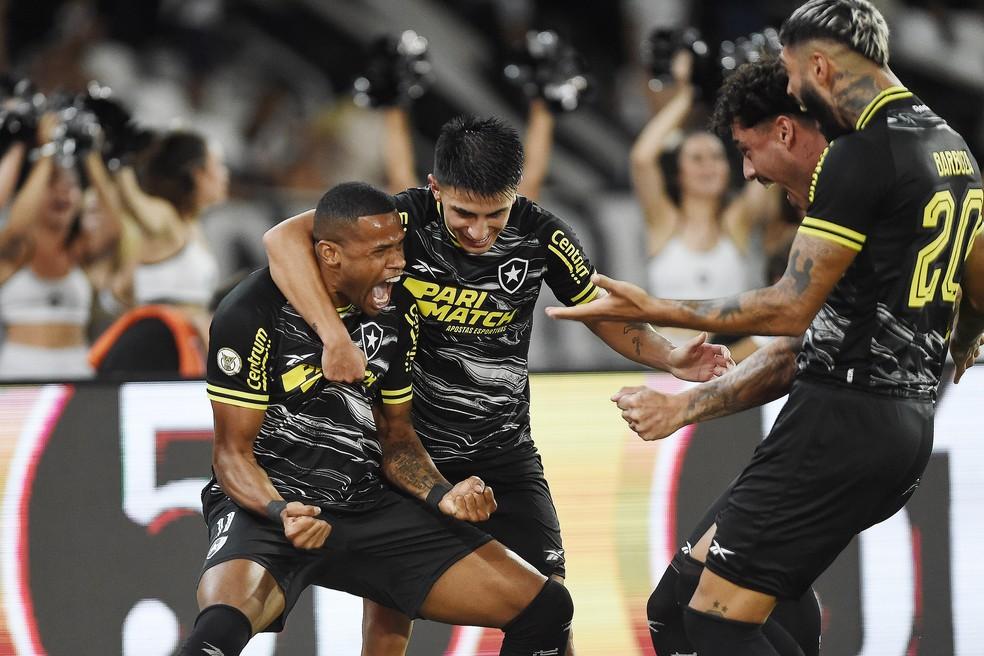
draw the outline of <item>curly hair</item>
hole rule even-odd
[[[775,116],[786,114],[795,117],[806,117],[806,113],[786,91],[788,79],[783,66],[778,59],[771,58],[762,61],[744,64],[725,80],[719,91],[710,123],[710,128],[725,140],[730,139],[732,126],[736,121],[742,127],[749,128]]]

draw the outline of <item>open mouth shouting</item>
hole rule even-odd
[[[402,273],[389,277],[372,287],[370,291],[370,306],[377,312],[381,311],[390,304],[390,300],[392,295],[392,289],[393,285],[399,283]]]

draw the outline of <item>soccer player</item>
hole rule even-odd
[[[827,143],[816,124],[785,91],[789,80],[780,61],[772,59],[744,65],[726,80],[719,91],[712,120],[714,130],[724,138],[732,138],[742,155],[743,175],[749,181],[781,185],[794,207],[805,208],[809,185],[818,160]],[[802,342],[801,338],[778,338],[735,368],[729,375],[674,395],[664,395],[645,386],[623,388],[614,397],[625,419],[643,439],[661,439],[684,425],[712,416],[728,414],[777,398],[788,391],[795,368],[793,362]],[[681,549],[676,553],[650,597],[647,607],[650,634],[657,656],[694,653],[694,646],[685,634],[682,614],[697,586],[704,565],[690,556],[691,550],[712,524],[728,493],[724,494],[702,517]],[[819,653],[820,611],[815,592],[811,588],[794,600],[782,600],[762,629],[778,653],[815,656]]]
[[[984,324],[984,250],[973,245],[981,230],[982,189],[979,168],[963,139],[899,82],[888,66],[888,28],[881,14],[866,0],[810,0],[793,13],[782,29],[789,92],[818,120],[831,142],[819,163],[808,194],[808,209],[792,249],[786,273],[776,285],[730,298],[702,302],[654,300],[634,285],[597,278],[611,294],[583,307],[550,309],[557,318],[644,320],[705,330],[795,336],[806,330],[789,398],[770,433],[732,487],[714,526],[694,548],[693,555],[706,563],[698,587],[685,612],[686,631],[701,656],[778,654],[761,631],[777,600],[798,598],[858,532],[895,514],[917,487],[932,448],[934,401],[949,337],[958,377],[973,359]],[[962,287],[959,314],[950,336],[951,319]]]
[[[474,473],[497,490],[498,511],[480,527],[546,575],[564,580],[565,560],[558,519],[530,429],[527,358],[535,303],[544,281],[564,303],[576,304],[593,299],[599,290],[590,280],[593,268],[569,225],[516,193],[523,167],[523,149],[516,131],[496,119],[456,118],[444,126],[436,145],[434,169],[428,187],[406,190],[395,197],[406,228],[407,273],[401,285],[415,297],[422,324],[413,375],[413,423],[424,445],[444,476],[454,483]],[[649,366],[667,370],[684,379],[702,381],[724,372],[731,363],[726,348],[705,344],[701,335],[678,349],[644,323],[598,322],[589,327],[618,353]],[[289,300],[310,323],[325,331],[337,324],[311,258],[298,257],[301,244],[311,243],[311,212],[284,222],[266,235],[272,275]],[[371,604],[367,610],[365,654],[401,654],[410,631],[410,622]]]
[[[256,631],[279,631],[301,591],[311,583],[349,592],[400,610],[408,616],[502,628],[505,633],[502,655],[559,654],[566,648],[573,606],[566,588],[540,574],[471,524],[453,519],[484,520],[496,509],[492,490],[476,477],[466,477],[452,486],[436,469],[410,425],[411,387],[410,370],[418,333],[417,308],[398,283],[404,267],[403,230],[392,197],[361,183],[347,183],[329,190],[320,201],[315,216],[315,244],[321,280],[351,339],[361,345],[367,359],[363,381],[354,384],[326,382],[321,374],[321,341],[287,301],[265,269],[251,275],[220,304],[212,324],[207,380],[215,421],[212,482],[203,490],[203,508],[211,539],[198,589],[200,614],[181,654],[237,656]]]

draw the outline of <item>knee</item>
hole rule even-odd
[[[502,629],[506,634],[515,637],[533,636],[544,632],[552,633],[558,630],[568,631],[573,617],[574,610],[572,597],[566,587],[554,580],[548,579],[540,592],[519,615]]]
[[[675,591],[676,573],[670,566],[647,601],[647,616],[649,620],[664,623],[667,617],[679,616],[680,610]]]

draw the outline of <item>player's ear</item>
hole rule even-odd
[[[340,244],[336,242],[328,240],[322,240],[315,243],[315,248],[318,260],[329,266],[338,266],[341,262]]]
[[[793,122],[788,116],[780,115],[775,120],[774,127],[776,137],[784,147],[788,150],[792,148],[795,127]]]
[[[825,88],[828,87],[832,80],[833,72],[831,67],[832,63],[827,53],[821,50],[814,50],[811,54],[809,62],[809,70],[817,84]]]
[[[436,202],[441,202],[440,192],[441,194],[440,186],[437,180],[433,174],[428,174],[427,181],[428,179],[428,185],[434,198]]]

